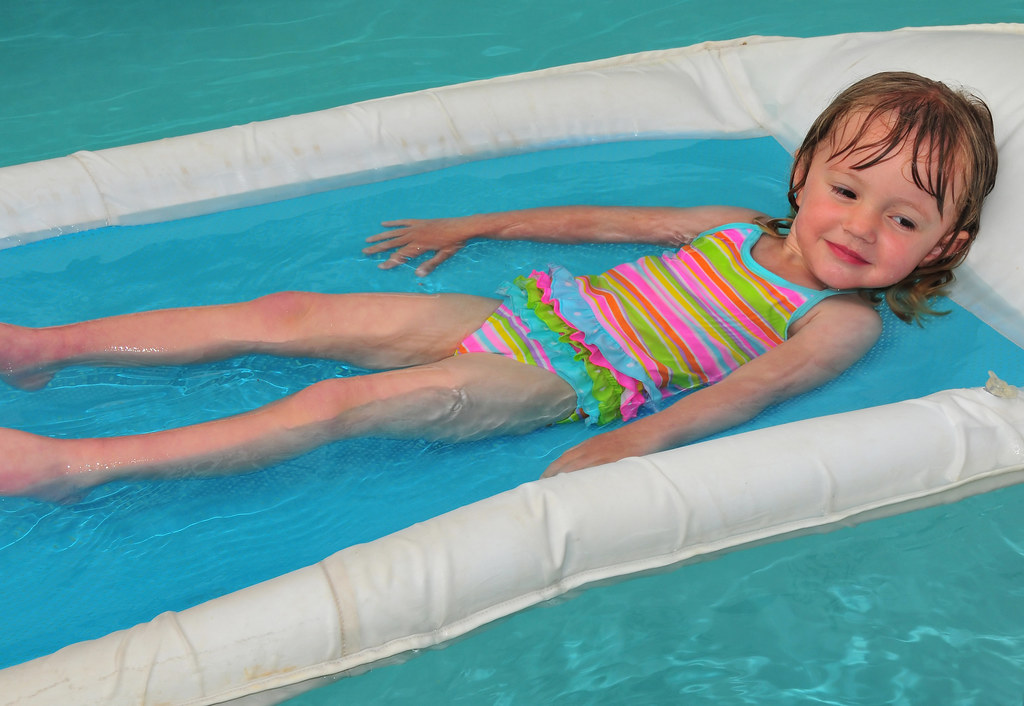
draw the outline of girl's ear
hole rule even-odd
[[[961,231],[957,233],[952,233],[941,239],[931,251],[926,255],[921,264],[926,265],[931,263],[942,255],[951,256],[955,254],[964,247],[970,240],[968,231]]]

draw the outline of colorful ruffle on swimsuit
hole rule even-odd
[[[588,423],[604,424],[617,419],[631,420],[642,406],[675,394],[718,382],[733,370],[785,340],[792,323],[835,290],[818,291],[786,281],[758,264],[750,252],[763,230],[752,224],[734,224],[701,234],[678,251],[644,257],[595,276],[575,276],[558,266],[520,278],[503,288],[504,302],[482,327],[460,344],[457,354],[481,352],[496,353],[552,371],[568,382],[577,392],[579,410],[572,418],[585,417]]]

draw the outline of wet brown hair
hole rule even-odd
[[[954,279],[953,269],[964,260],[979,230],[982,203],[994,186],[998,162],[991,113],[983,101],[965,90],[954,90],[945,84],[909,72],[885,72],[864,78],[843,91],[813,123],[795,155],[788,196],[793,216],[798,210],[797,195],[803,187],[813,158],[819,149],[831,149],[830,159],[856,154],[864,156],[853,168],[862,170],[893,157],[908,144],[911,150],[911,167],[914,184],[934,198],[941,216],[946,208],[956,209],[951,234],[967,232],[967,240],[946,239],[940,256],[920,266],[901,281],[889,287],[865,292],[869,299],[876,304],[884,300],[901,320],[920,322],[923,316],[940,314],[931,308],[930,299],[945,292]],[[888,125],[888,132],[878,140],[865,141],[865,133],[876,124]],[[787,229],[792,219],[777,219],[767,223],[775,231]],[[854,116],[859,119],[859,129],[845,131]]]

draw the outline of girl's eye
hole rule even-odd
[[[908,218],[900,216],[896,216],[893,220],[901,227],[907,230],[912,230],[916,229],[916,223]]]
[[[832,188],[833,193],[844,198],[851,199],[855,199],[857,195],[853,191],[843,186],[835,185]]]

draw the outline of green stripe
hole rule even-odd
[[[599,413],[597,422],[602,425],[621,418],[621,401],[625,390],[611,371],[590,361],[591,351],[571,340],[570,336],[578,332],[554,312],[553,306],[542,301],[542,292],[534,280],[526,277],[518,277],[514,282],[526,295],[527,305],[540,321],[557,334],[561,342],[570,345],[575,352],[574,359],[582,363],[592,385],[591,391],[598,404]]]
[[[713,238],[703,238],[693,243],[694,247],[701,251],[718,270],[720,275],[728,282],[781,338],[785,338],[785,332],[788,321],[787,313],[779,310],[777,303],[767,297],[761,289],[752,284],[752,279],[765,280],[751,271],[724,244]],[[759,305],[763,303],[767,306],[767,316],[765,316],[765,308]],[[743,275],[746,271],[750,275]]]

